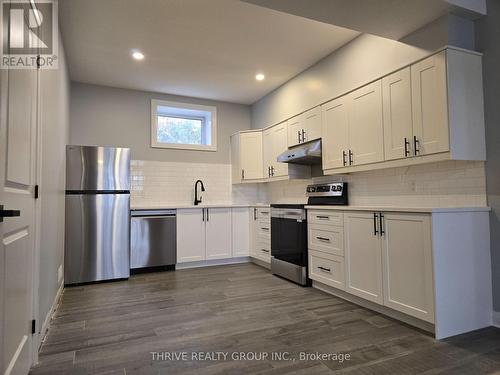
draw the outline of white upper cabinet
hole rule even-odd
[[[253,131],[240,133],[231,136],[231,153],[232,175],[232,183],[251,182],[264,178],[263,169],[263,156],[262,131]]]
[[[271,168],[273,164],[273,157],[275,152],[274,148],[273,137],[273,128],[269,128],[263,131],[263,173],[265,178],[271,178]]]
[[[347,154],[349,147],[349,130],[348,107],[348,98],[344,96],[329,102],[321,106],[322,110],[322,157],[323,169],[340,168],[347,164]]]
[[[349,141],[351,153],[350,161],[350,165],[359,165],[377,162],[384,160],[383,125],[382,85],[380,80],[363,87],[353,92],[349,95]]]
[[[290,147],[317,139],[321,138],[322,133],[321,124],[321,107],[318,106],[299,115],[292,118],[287,121],[288,133],[288,147]]]
[[[232,256],[231,245],[232,247],[231,239],[232,225],[231,212],[231,208],[206,208],[206,260],[229,258]]]
[[[242,180],[248,180],[263,179],[263,169],[262,136],[262,132],[258,131],[256,132],[242,133],[240,136],[240,152],[241,158]]]
[[[432,249],[431,226],[431,220],[430,215],[393,213],[386,213],[382,219],[382,226],[384,233],[382,239],[382,258],[384,281],[384,305],[399,311],[429,322],[434,323],[434,299]]]
[[[413,120],[414,137],[412,141],[415,155],[425,155],[442,152],[449,151],[448,93],[447,86],[446,61],[446,52],[443,51],[417,63],[411,66],[412,96]]]
[[[411,81],[410,67],[396,72],[382,79],[384,127],[384,144],[385,160],[391,160],[400,159],[413,156],[414,152],[412,147],[413,143],[412,104]]]
[[[272,177],[283,177],[288,175],[288,163],[281,163],[277,162],[277,158],[279,155],[287,150],[287,127],[286,122],[273,126],[272,137],[273,148],[274,150],[272,164]]]

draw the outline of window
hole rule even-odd
[[[157,148],[170,148],[209,151],[216,151],[216,107],[165,101],[152,99],[151,146]]]

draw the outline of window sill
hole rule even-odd
[[[153,143],[151,146],[152,148],[167,149],[187,150],[194,151],[202,151],[215,152],[218,150],[217,149],[216,145],[200,145],[178,144],[169,144],[157,143]]]

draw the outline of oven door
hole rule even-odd
[[[277,259],[300,266],[307,266],[307,226],[305,209],[277,208],[271,208],[271,255]]]

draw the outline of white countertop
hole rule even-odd
[[[435,213],[458,212],[478,212],[491,211],[491,208],[486,206],[487,207],[410,207],[388,206],[354,206],[350,205],[346,206],[336,206],[314,205],[306,205],[305,207],[306,209],[329,210],[352,211],[362,211],[405,212],[428,213]]]
[[[131,210],[155,210],[174,209],[207,208],[227,208],[250,207],[269,207],[269,204],[248,204],[226,203],[213,203],[201,204],[196,206],[192,204],[166,203],[153,202],[155,203],[140,203],[138,204],[132,203],[130,207]]]

